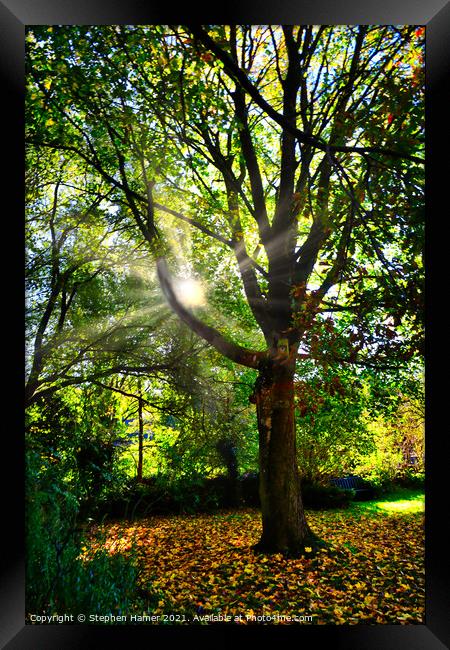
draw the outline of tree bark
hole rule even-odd
[[[311,530],[306,520],[301,495],[300,484],[296,453],[296,439],[294,409],[294,381],[295,363],[291,359],[279,360],[271,358],[262,364],[251,401],[256,403],[259,437],[259,488],[262,516],[262,537],[254,549],[263,552],[279,552],[292,556],[304,554],[306,548],[312,547],[312,552],[322,543]]]

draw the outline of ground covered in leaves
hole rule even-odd
[[[91,541],[85,551],[85,558],[101,545],[111,553],[127,554],[140,568],[135,614],[152,614],[154,623],[185,624],[189,625],[223,623],[240,624],[419,624],[424,622],[424,517],[422,512],[373,511],[355,507],[348,511],[307,512],[307,517],[312,529],[331,546],[312,557],[289,559],[279,554],[264,556],[253,551],[250,547],[258,541],[261,531],[260,511],[254,510],[146,518],[134,523],[111,523],[92,529]]]

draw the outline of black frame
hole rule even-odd
[[[448,184],[446,135],[447,131],[450,81],[446,75],[450,69],[450,4],[443,0],[399,0],[300,0],[295,5],[288,0],[271,0],[207,7],[194,17],[192,4],[183,11],[168,10],[167,3],[146,3],[137,0],[0,0],[0,62],[5,113],[3,134],[10,137],[10,146],[3,145],[4,170],[2,199],[4,244],[13,254],[4,269],[4,321],[7,325],[2,351],[14,355],[5,366],[9,382],[1,393],[5,397],[4,420],[8,423],[1,447],[13,475],[1,474],[4,484],[2,495],[3,543],[0,606],[0,647],[12,650],[102,647],[102,641],[113,635],[117,643],[127,643],[138,634],[151,641],[183,639],[189,642],[204,637],[210,641],[218,631],[224,641],[240,638],[245,642],[248,634],[263,631],[265,640],[293,637],[296,642],[328,645],[349,650],[439,650],[450,646],[450,590],[443,571],[448,563],[447,534],[445,528],[446,503],[438,501],[449,484],[445,479],[449,456],[444,411],[439,419],[439,407],[445,404],[443,374],[429,373],[433,348],[441,355],[446,347],[445,316],[437,311],[431,324],[432,302],[428,291],[444,277],[438,271],[439,261],[449,251],[435,249],[445,239],[441,233],[448,216],[448,199],[443,196]],[[370,625],[285,627],[269,626],[258,628],[241,626],[167,627],[153,626],[25,625],[24,582],[24,527],[23,523],[24,481],[23,406],[20,387],[23,381],[23,289],[24,259],[23,204],[24,41],[25,25],[47,24],[151,24],[192,22],[193,18],[199,23],[298,24],[413,24],[426,26],[426,112],[427,304],[426,313],[428,328],[426,347],[427,436],[426,485],[426,617],[424,625]],[[14,308],[13,327],[10,318],[12,304]],[[431,247],[430,239],[435,234],[439,235]],[[11,346],[11,335],[15,336],[17,345]]]

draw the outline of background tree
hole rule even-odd
[[[34,28],[28,32],[29,98],[28,141],[37,147],[75,153],[110,190],[109,200],[119,206],[118,221],[147,243],[156,257],[160,283],[171,307],[189,327],[231,361],[259,371],[252,396],[258,415],[260,482],[263,534],[258,547],[263,550],[296,552],[316,543],[304,516],[299,485],[296,453],[294,385],[297,365],[306,357],[324,356],[359,365],[394,367],[411,359],[421,351],[423,207],[423,30],[408,26],[303,26],[76,27]],[[179,277],[200,276],[208,283],[207,300],[171,278],[168,266],[173,265]],[[227,293],[215,285],[226,275]]]
[[[114,374],[161,374],[178,377],[182,372],[181,367],[196,351],[196,344],[185,335],[176,323],[172,323],[170,332],[163,325],[171,314],[164,307],[151,261],[135,241],[117,228],[105,202],[108,191],[96,183],[87,170],[80,169],[75,159],[46,151],[39,158],[34,149],[30,149],[28,162],[26,243],[27,250],[26,288],[27,310],[27,370],[26,401],[28,405],[67,386],[104,379]],[[179,328],[178,339],[172,337],[174,326]]]

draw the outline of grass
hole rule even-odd
[[[356,513],[373,514],[379,514],[383,512],[389,514],[411,514],[424,512],[425,504],[425,495],[423,491],[419,489],[397,488],[394,491],[376,499],[364,502],[353,502],[349,508]]]

